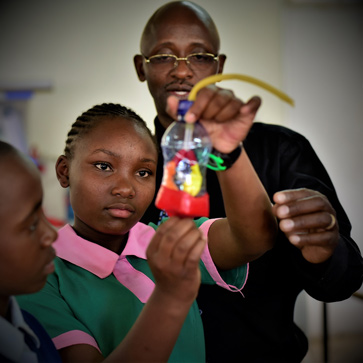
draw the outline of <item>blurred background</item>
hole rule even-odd
[[[168,1],[158,0],[73,0],[0,1],[0,139],[7,140],[24,151],[30,153],[41,169],[45,191],[45,211],[54,225],[58,226],[72,219],[66,191],[59,186],[55,176],[54,163],[63,150],[66,135],[75,119],[84,111],[96,104],[107,102],[121,103],[133,109],[145,119],[152,130],[156,112],[146,84],[138,81],[133,64],[133,56],[139,52],[139,40],[146,21],[157,8]],[[253,85],[237,81],[223,81],[223,87],[230,88],[245,101],[257,93],[264,102],[257,116],[258,121],[283,125],[301,133],[308,138],[331,176],[339,197],[353,225],[352,235],[363,252],[363,174],[362,170],[363,142],[363,3],[358,0],[194,0],[210,13],[219,30],[221,39],[221,52],[227,54],[224,73],[240,73],[258,78],[282,90],[295,100],[295,107],[290,106],[271,94]],[[356,295],[343,302],[326,304],[329,362],[363,362],[363,301]],[[311,350],[304,362],[323,362],[323,304],[301,293],[296,308],[296,320],[309,337]]]

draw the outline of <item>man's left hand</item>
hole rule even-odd
[[[312,263],[322,263],[331,257],[338,243],[339,235],[339,229],[336,217],[336,213],[326,196],[316,191],[304,188],[301,189],[287,190],[275,193],[273,199],[276,204],[273,207],[273,212],[278,219],[280,228],[285,234],[291,243],[301,250],[303,257],[308,261]]]

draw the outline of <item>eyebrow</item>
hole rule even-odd
[[[209,48],[208,47],[206,44],[198,42],[195,42],[190,44],[187,46],[197,47],[201,47],[205,49]],[[161,43],[157,45],[157,48],[164,47],[174,46],[176,44],[170,41],[166,41],[166,42]]]
[[[157,163],[154,159],[145,158],[140,159],[141,162],[146,162],[144,163],[150,162],[154,164],[158,164]]]
[[[113,152],[109,150],[105,149],[100,148],[102,149],[97,149],[92,152],[91,154],[104,153],[111,156],[120,158],[120,155]]]
[[[106,149],[97,149],[93,151],[92,154],[103,153],[107,154],[108,155],[113,157],[120,158],[121,156],[122,155],[118,154]],[[140,161],[145,163],[150,162],[156,164],[157,164],[156,160],[149,158],[141,158]]]

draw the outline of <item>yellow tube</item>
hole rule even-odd
[[[202,88],[208,85],[224,80],[232,79],[244,81],[254,84],[272,93],[284,101],[288,103],[292,106],[294,106],[294,100],[286,94],[272,86],[262,81],[250,76],[239,74],[217,74],[205,78],[200,81],[196,84],[194,86],[191,91],[189,95],[188,100],[195,101],[196,96],[198,91]]]

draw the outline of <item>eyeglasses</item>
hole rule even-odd
[[[159,54],[148,57],[144,56],[146,62],[156,69],[165,70],[170,70],[177,67],[180,61],[185,61],[191,70],[201,71],[205,70],[214,65],[214,62],[219,60],[219,56],[209,53],[194,53],[184,57],[178,57],[172,54]]]

